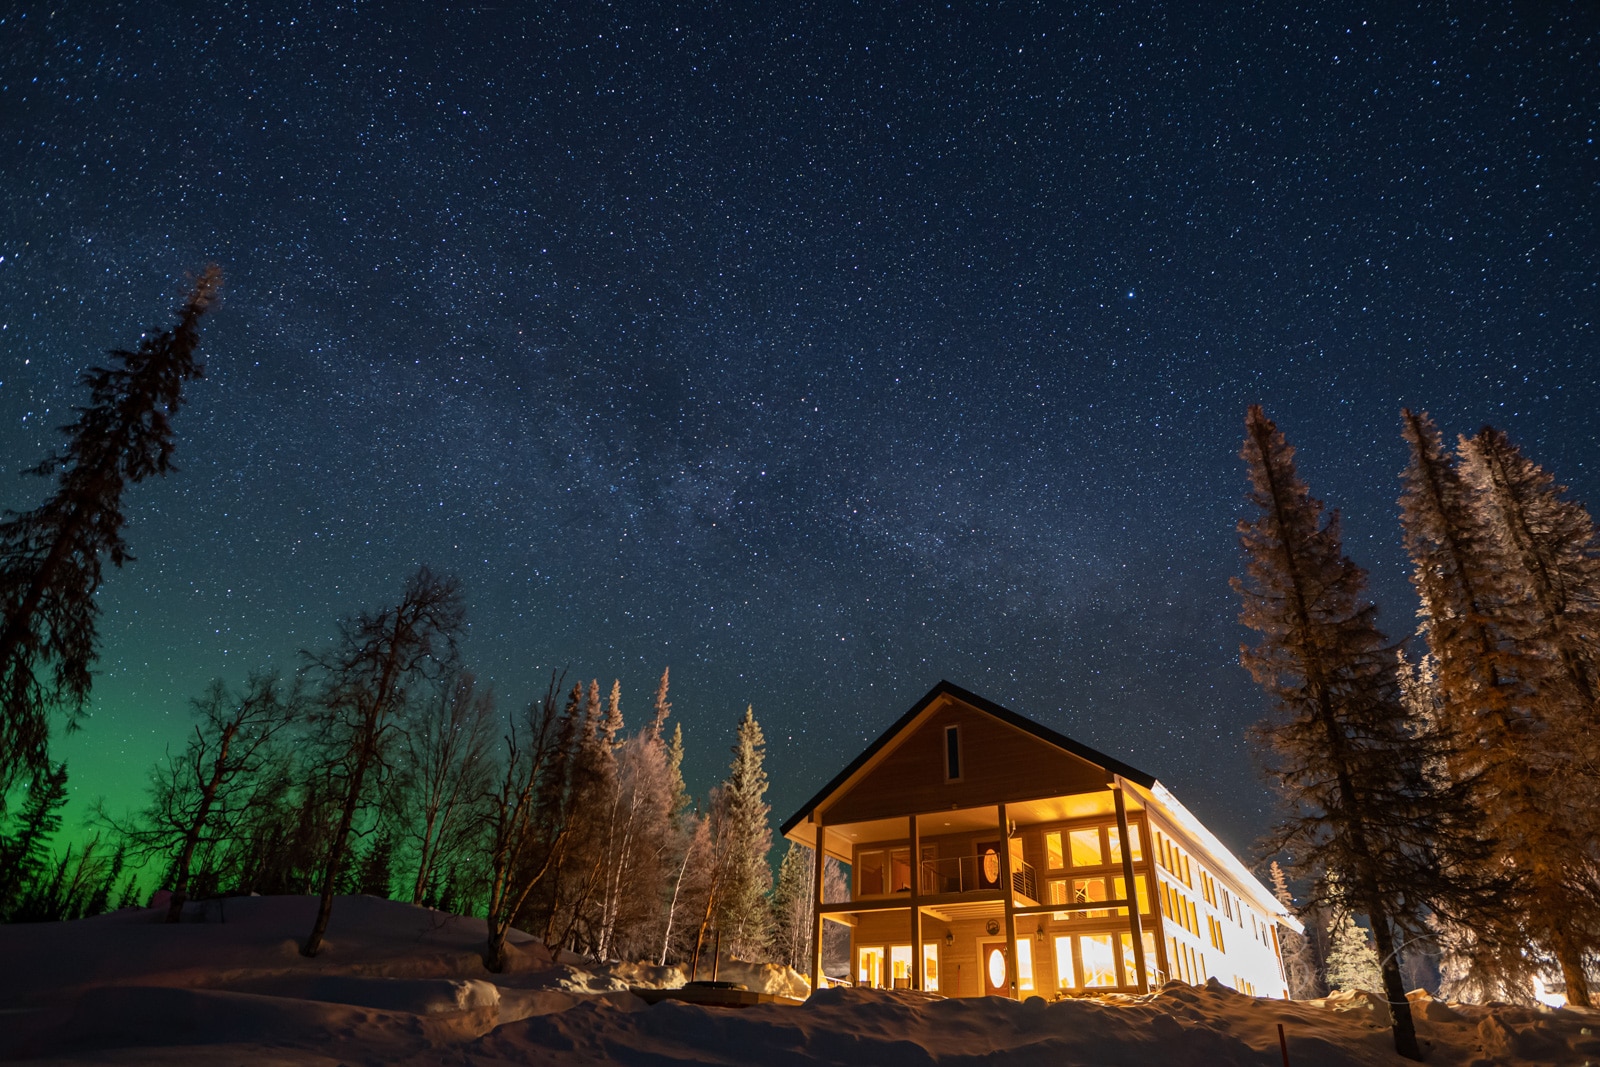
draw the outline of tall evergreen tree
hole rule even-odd
[[[401,599],[393,605],[345,624],[335,648],[313,661],[323,680],[318,747],[339,809],[320,877],[320,905],[313,928],[300,952],[311,958],[320,951],[332,910],[333,899],[348,859],[349,844],[357,814],[368,801],[371,787],[390,770],[408,687],[429,676],[438,677],[453,665],[456,636],[465,622],[459,584],[421,567],[408,579]]]
[[[34,775],[27,789],[21,811],[10,820],[15,824],[9,827],[0,822],[0,920],[11,921],[20,909],[22,902],[42,880],[49,862],[49,842],[59,828],[61,821],[60,810],[67,801],[67,772],[65,763],[59,763]]]
[[[1461,443],[1461,474],[1471,490],[1491,601],[1479,608],[1498,628],[1501,646],[1517,650],[1515,700],[1475,721],[1488,795],[1483,806],[1500,841],[1502,861],[1526,883],[1522,898],[1526,933],[1535,943],[1517,955],[1549,951],[1560,964],[1569,1004],[1591,1006],[1588,962],[1600,940],[1600,890],[1594,875],[1600,864],[1600,751],[1593,740],[1600,725],[1596,662],[1600,649],[1600,540],[1585,508],[1569,500],[1550,474],[1522,455],[1502,432],[1488,427]],[[1489,939],[1493,959],[1513,959]]]
[[[1277,714],[1257,727],[1271,771],[1292,811],[1277,832],[1273,850],[1289,851],[1301,869],[1319,876],[1335,870],[1345,877],[1350,901],[1371,923],[1382,967],[1383,992],[1392,1006],[1396,1051],[1411,1059],[1421,1058],[1401,976],[1397,951],[1404,931],[1417,925],[1431,895],[1440,895],[1442,876],[1432,858],[1439,814],[1421,768],[1428,757],[1401,705],[1393,657],[1375,623],[1376,607],[1365,598],[1365,573],[1343,554],[1338,513],[1327,516],[1295,471],[1293,449],[1258,405],[1248,411],[1243,456],[1249,467],[1254,516],[1239,523],[1247,576],[1232,583],[1244,602],[1240,620],[1260,635],[1256,646],[1241,648],[1241,661],[1277,704]]]
[[[203,373],[197,358],[199,318],[211,307],[222,278],[214,264],[202,273],[179,311],[177,326],[144,340],[136,351],[114,350],[110,366],[90,368],[81,379],[91,398],[64,429],[68,445],[36,466],[31,473],[56,477],[56,492],[41,506],[0,521],[0,749],[0,799],[21,774],[46,771],[50,711],[64,709],[70,726],[80,719],[90,689],[99,611],[95,598],[105,557],[119,567],[133,558],[124,539],[123,495],[128,485],[169,472],[175,445],[171,420],[184,401],[183,386]]]
[[[748,706],[737,732],[729,774],[720,790],[717,851],[721,870],[718,879],[715,918],[718,929],[734,957],[753,960],[762,958],[770,941],[770,911],[766,897],[773,881],[767,858],[771,849],[770,807],[766,799],[768,780],[764,767],[765,744],[763,733],[753,714],[753,707]]]

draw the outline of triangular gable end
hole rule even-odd
[[[1099,790],[1119,774],[1137,782],[1153,784],[1154,778],[947,682],[942,681],[798,812],[782,826],[785,834],[817,810],[830,825],[905,814],[910,811],[937,811]],[[959,732],[960,779],[946,779],[946,730],[952,726]]]

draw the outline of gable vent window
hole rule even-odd
[[[946,782],[960,781],[962,774],[960,739],[960,726],[950,726],[945,728],[945,744]]]

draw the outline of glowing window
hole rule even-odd
[[[1017,940],[1017,963],[1019,991],[1030,992],[1034,990],[1033,970],[1031,955],[1031,941],[1024,937]]]
[[[1104,862],[1101,847],[1100,832],[1098,828],[1069,831],[1069,844],[1072,865],[1076,867],[1097,866]]]
[[[923,948],[923,959],[924,975],[923,988],[927,991],[936,993],[939,989],[939,970],[937,946],[933,943],[924,943]]]
[[[1062,842],[1062,835],[1058,830],[1045,833],[1045,840],[1047,864],[1048,869],[1059,869],[1065,866]]]
[[[858,952],[858,985],[871,988],[883,988],[885,950],[881,948],[861,948]]]
[[[1004,950],[999,946],[992,946],[988,954],[988,961],[987,966],[989,983],[992,988],[1002,990],[1006,987],[1006,967]]]
[[[907,989],[911,988],[912,966],[912,950],[910,945],[897,945],[890,948],[890,969],[893,981],[892,988],[901,989]]]
[[[1111,934],[1099,935],[1084,935],[1079,938],[1079,947],[1082,961],[1084,986],[1091,988],[1115,986],[1117,982],[1116,967]]]
[[[1077,988],[1073,956],[1073,939],[1069,936],[1055,937],[1055,948],[1057,983],[1058,988],[1064,990]]]
[[[1122,860],[1121,837],[1118,827],[1108,827],[1108,833],[1110,862],[1119,864]],[[1143,859],[1139,828],[1137,824],[1130,824],[1128,828],[1129,832],[1129,840],[1132,846],[1132,860],[1139,861]]]

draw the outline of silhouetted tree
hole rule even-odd
[[[128,485],[169,471],[174,447],[172,417],[184,402],[183,384],[202,375],[202,366],[196,359],[199,319],[212,304],[221,281],[220,269],[211,265],[199,277],[179,312],[178,325],[143,341],[136,351],[114,350],[110,367],[92,367],[80,379],[91,395],[73,422],[62,428],[69,441],[64,449],[41,462],[31,473],[56,477],[56,492],[41,506],[0,521],[0,748],[0,798],[21,774],[46,770],[50,710],[65,709],[70,724],[78,722],[90,689],[99,614],[95,594],[101,582],[103,557],[119,567],[133,558],[123,537],[123,495]]]
[[[532,893],[550,876],[561,853],[568,833],[568,793],[565,786],[576,703],[569,703],[565,716],[557,711],[559,679],[553,677],[544,699],[530,706],[520,723],[514,721],[507,730],[501,781],[488,806],[488,902],[486,920],[488,933],[484,956],[485,967],[492,972],[503,972],[506,962],[505,945],[510,926],[523,911]]]
[[[49,864],[48,844],[61,824],[60,810],[67,800],[67,771],[64,762],[34,774],[27,788],[21,811],[11,819],[15,826],[0,828],[0,891],[0,918],[10,922],[22,897],[32,891],[42,878]]]
[[[272,744],[301,712],[298,685],[285,691],[276,672],[253,675],[242,692],[234,693],[220,680],[214,682],[203,697],[193,701],[194,735],[179,758],[169,757],[154,773],[146,804],[131,820],[120,821],[102,817],[116,831],[136,858],[160,857],[164,861],[166,885],[172,890],[166,922],[179,922],[184,902],[192,895],[196,878],[214,888],[218,879],[212,868],[215,851],[226,848],[239,830],[238,823],[260,783],[258,778],[272,761]],[[196,862],[203,857],[207,870],[195,871]]]
[[[449,678],[436,694],[418,702],[408,719],[405,770],[397,789],[400,820],[416,854],[416,869],[409,895],[414,904],[425,903],[440,867],[451,867],[463,859],[481,826],[473,808],[489,790],[492,777],[491,739],[494,726],[494,698],[492,692],[480,691],[472,674],[461,672]]]
[[[339,810],[321,875],[321,900],[312,931],[300,951],[314,957],[321,949],[357,814],[368,798],[368,786],[388,771],[409,685],[449,670],[455,653],[455,638],[465,620],[460,591],[455,580],[438,576],[423,566],[409,578],[399,603],[344,624],[336,648],[312,661],[323,682],[318,721],[318,749],[323,757]]]

